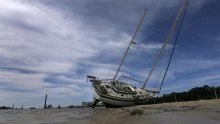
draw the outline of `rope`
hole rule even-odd
[[[114,80],[115,80],[118,74],[118,72],[119,72],[122,65],[123,64],[127,54],[132,44],[133,42],[134,44],[134,40],[136,35],[140,28],[140,27],[144,20],[144,18],[147,12],[147,9],[145,9],[144,14],[141,19],[140,23],[139,23],[135,32],[129,44],[123,57],[121,62],[115,75],[113,79]]]
[[[151,34],[149,37],[146,37],[148,38],[143,41],[149,41],[154,38],[152,37],[155,35],[151,35],[154,34],[161,34],[159,33],[163,31],[160,29],[164,29],[164,25],[167,24],[164,20],[163,22],[158,25],[154,27],[150,30],[151,32]],[[138,48],[139,51],[133,54],[135,56],[141,56],[142,54],[145,55],[144,52],[146,52],[146,49],[144,48]],[[172,13],[170,17],[169,17],[167,22],[170,22],[172,20],[173,16]],[[142,40],[141,42],[143,43],[136,43],[136,45],[145,45],[145,44]],[[146,45],[148,45],[147,43]]]
[[[180,17],[181,17],[183,9],[185,14],[185,12],[184,7],[187,8],[184,6],[183,5],[179,12],[173,24],[167,37],[166,40],[163,45],[160,51],[160,52],[156,58],[156,60],[152,67],[148,76],[145,82],[144,83],[143,87],[141,88],[145,89],[143,88],[147,85],[146,84],[150,78],[152,73],[153,72],[161,57],[163,51],[166,47],[168,43],[169,44],[173,35],[174,35],[177,25],[178,22]],[[186,0],[184,4],[185,6],[185,3],[187,7],[188,4],[188,0]]]
[[[186,3],[185,10],[184,8],[183,16],[181,20],[179,28],[177,34],[174,44],[174,46],[172,50],[172,51],[168,64],[164,75],[163,78],[162,82],[160,86],[160,90],[158,91],[160,91],[166,77],[166,75],[167,73],[172,59],[176,46],[179,36],[181,29],[184,19],[188,5],[189,1],[187,0]]]
[[[160,90],[159,89],[159,83],[160,85],[159,81],[160,81],[162,77],[162,73],[164,70],[162,65],[159,70],[160,70],[160,72],[158,76],[158,78],[155,85],[154,91]],[[162,62],[163,60],[165,64],[166,58],[166,57],[168,54],[168,48],[162,56],[164,56],[163,59],[162,61],[161,59],[161,64],[164,64]]]

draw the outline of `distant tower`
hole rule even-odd
[[[45,97],[44,109],[48,108],[47,107],[47,93]]]
[[[14,105],[13,103],[12,109],[14,109]]]
[[[23,108],[23,104],[21,108],[22,110]]]

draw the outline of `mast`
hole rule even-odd
[[[122,65],[123,64],[129,50],[132,44],[132,43],[136,43],[133,41],[136,35],[140,28],[141,24],[142,24],[147,11],[147,8],[146,10],[145,8],[144,13],[139,23],[133,36],[129,44],[123,57],[120,64],[114,77],[113,80],[115,80],[118,74],[118,72],[119,72]]]
[[[159,61],[161,57],[162,53],[166,47],[170,42],[172,37],[173,37],[174,34],[179,21],[180,21],[180,17],[182,16],[183,17],[185,12],[188,5],[189,0],[185,0],[184,3],[181,8],[173,24],[167,37],[166,40],[163,45],[160,51],[160,52],[156,58],[156,60],[152,67],[150,72],[145,82],[144,83],[142,88],[144,89],[146,85],[146,84],[150,78],[150,77],[152,73]]]

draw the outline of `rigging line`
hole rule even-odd
[[[160,83],[159,82],[163,77],[162,78],[162,73],[164,70],[164,74],[165,73],[164,69],[166,68],[163,69],[163,66],[161,66],[160,71],[156,84],[155,91],[157,89],[159,92],[159,88],[160,84],[159,86]],[[163,55],[164,56],[162,62],[163,60],[165,64],[166,62],[166,56],[168,56],[168,47]]]
[[[145,82],[144,83],[143,87],[141,88],[145,89],[143,88],[147,85],[146,84],[150,78],[152,73],[153,72],[161,57],[161,55],[163,51],[167,45],[168,44],[170,43],[171,39],[175,32],[177,25],[178,22],[181,15],[182,15],[182,11],[184,10],[184,6],[182,6],[173,24],[167,37],[166,40],[163,45],[157,57],[156,56],[156,60],[152,67],[148,76]],[[185,6],[185,3],[184,4]]]
[[[161,23],[159,23],[161,24],[156,27],[151,28],[154,30],[151,30],[151,34],[145,41],[148,41],[150,40],[155,36],[153,35],[152,34],[158,34],[163,31],[160,30],[162,29],[166,26],[163,26],[167,23],[164,21]],[[145,51],[147,50],[143,48],[139,50],[141,51],[138,53],[137,52],[137,56],[141,56],[142,53],[143,55],[144,51]],[[167,22],[168,22],[172,21],[173,15],[170,15]],[[142,43],[137,43],[137,45],[140,44]],[[150,45],[148,44],[147,44],[145,45]],[[142,44],[144,44],[143,42]]]
[[[132,45],[133,42],[134,44],[134,39],[136,35],[140,28],[141,24],[142,24],[147,11],[147,9],[145,9],[144,14],[141,19],[140,23],[139,23],[135,32],[129,44],[129,46],[128,46],[124,55],[118,69],[113,79],[114,80],[115,80],[122,65],[123,64],[127,54],[129,50],[131,45]]]
[[[145,51],[146,53],[146,48],[141,47],[137,49],[139,50],[138,51],[135,49],[132,49],[132,46],[130,50],[130,51],[134,50],[132,51],[134,52],[126,56],[132,56],[131,58],[135,57],[133,56],[137,57],[141,56],[144,52]],[[159,25],[152,27],[151,33],[153,34],[154,33],[159,34],[161,32],[161,28],[162,30],[165,26],[166,22],[164,20],[161,24],[160,22]],[[172,13],[169,17],[167,22],[171,22],[173,17]],[[148,38],[144,41],[148,41],[153,38],[153,35],[149,36],[151,37],[146,37]],[[136,43],[136,45],[145,45],[144,43]],[[117,68],[117,64],[115,64],[114,69],[115,71]],[[127,48],[124,48],[124,52],[126,49]],[[148,64],[144,64],[142,65],[146,65]],[[141,85],[138,87],[142,87]],[[149,44],[145,44],[147,45]],[[156,86],[157,88],[157,85]],[[159,89],[159,86],[158,87]]]
[[[175,38],[174,46],[172,50],[172,51],[168,64],[164,75],[163,78],[162,82],[160,86],[160,90],[158,91],[160,91],[165,79],[167,73],[172,59],[176,46],[176,44],[178,40],[181,29],[184,19],[185,15],[186,15],[186,11],[188,6],[189,0],[186,0],[186,4],[185,2],[186,5],[184,11],[183,16],[180,23],[179,29],[177,33],[176,40]]]
[[[114,61],[113,66],[114,64],[113,69],[114,71],[118,69],[118,64],[117,66],[118,62],[116,61]],[[126,48],[122,48],[119,53],[124,53],[125,50],[126,52]],[[116,75],[114,74],[112,74],[112,77]]]
[[[154,89],[155,91],[158,90],[157,87],[159,88],[158,85],[158,83],[162,76],[161,76],[163,71],[163,67],[161,66],[159,75],[158,76],[157,80],[155,84],[155,88]],[[166,56],[167,52],[163,55]],[[163,59],[165,60],[165,56]]]
[[[153,34],[158,34],[162,31],[160,30],[163,29],[165,24],[166,24],[166,22],[164,21],[157,26],[153,27],[151,31],[151,35],[149,37],[148,36],[146,40],[143,41],[148,41],[152,39],[153,37],[152,33]],[[141,56],[141,54],[142,54],[147,50],[144,48],[140,48],[140,52],[138,52],[135,54],[133,55],[137,56]],[[172,20],[173,16],[171,15],[168,19],[167,23],[168,21],[169,22]],[[141,40],[142,43],[136,43],[137,45],[141,44],[140,45],[142,44],[145,45]],[[149,44],[145,44],[147,45]]]

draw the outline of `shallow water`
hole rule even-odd
[[[41,109],[20,109],[0,110],[0,124],[124,124],[122,123],[131,124],[196,124],[194,123],[205,124],[209,123],[212,124],[219,124],[220,120],[220,100],[216,101],[210,101],[212,104],[203,101],[182,103],[176,103],[147,106],[138,106],[122,108],[111,108],[113,109],[105,108],[97,108],[93,109],[89,108],[77,108],[69,109],[71,108],[53,109],[45,109],[47,110]],[[138,109],[144,112],[140,114],[131,115],[134,109]]]
[[[0,123],[4,124],[7,123],[13,124],[17,123],[24,124],[42,124],[49,123],[53,124],[60,123],[74,123],[78,124],[80,120],[82,124],[86,118],[93,115],[94,110],[90,109],[79,109],[81,108],[71,109],[64,108],[62,109],[46,109],[48,110],[40,109],[31,109],[33,110],[27,109],[20,110],[18,109],[4,110],[0,110]]]
[[[71,109],[67,108],[63,108],[61,109],[45,109],[47,110],[41,109],[16,109],[4,110],[0,110],[0,123],[3,124],[7,123],[14,124],[49,124],[62,124],[78,124],[97,123],[105,123],[109,121],[106,117],[110,116],[115,118],[114,114],[118,112],[121,112],[121,109],[115,109],[97,108],[93,109],[89,108],[75,108]]]

